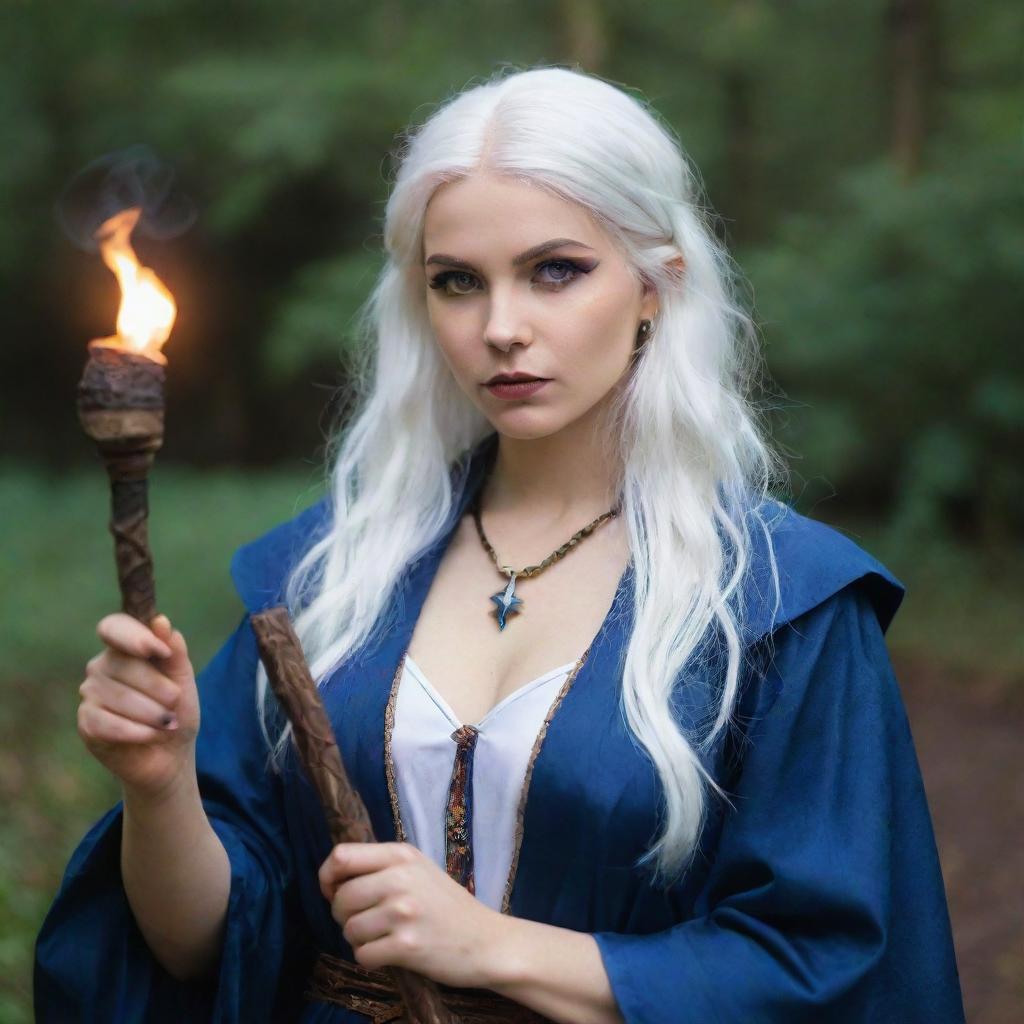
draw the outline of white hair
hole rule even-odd
[[[438,186],[483,170],[532,182],[587,210],[615,242],[639,280],[655,286],[660,301],[656,322],[612,410],[622,472],[622,509],[633,565],[634,626],[624,658],[620,709],[660,776],[666,811],[664,830],[644,857],[665,880],[682,874],[694,854],[706,813],[707,787],[729,800],[701,763],[700,755],[730,723],[741,676],[742,580],[751,560],[751,519],[771,544],[768,526],[757,511],[786,470],[761,429],[761,412],[749,395],[763,373],[756,329],[738,299],[739,274],[713,232],[697,179],[676,137],[645,104],[598,77],[561,67],[505,68],[445,101],[421,126],[407,130],[399,149],[400,163],[386,207],[383,236],[387,259],[360,319],[365,355],[355,371],[356,406],[328,444],[330,528],[301,558],[287,581],[285,596],[314,679],[321,683],[372,635],[402,574],[442,534],[454,507],[451,464],[495,429],[460,389],[440,353],[428,319],[420,265],[425,209]],[[728,655],[701,736],[684,733],[671,704],[684,670],[701,665],[714,650]],[[267,731],[267,679],[262,665],[257,669],[260,720],[275,760],[288,744],[289,726],[272,742]],[[770,557],[777,609],[779,600],[778,574]]]

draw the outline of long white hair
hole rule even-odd
[[[587,210],[617,244],[638,279],[656,287],[660,303],[655,325],[613,409],[623,472],[622,505],[633,565],[634,627],[623,662],[621,707],[629,727],[660,775],[666,810],[663,832],[639,862],[656,860],[655,873],[668,882],[689,866],[705,818],[708,786],[727,800],[698,757],[731,722],[741,671],[742,580],[750,562],[752,528],[770,531],[755,511],[785,474],[784,461],[770,448],[752,392],[763,374],[756,330],[739,297],[740,276],[713,232],[697,179],[677,139],[647,106],[612,84],[579,71],[550,67],[505,68],[447,100],[420,126],[401,137],[399,165],[386,207],[383,236],[387,259],[359,320],[366,354],[355,372],[355,409],[328,444],[332,525],[293,569],[284,593],[314,678],[321,683],[372,635],[404,570],[439,538],[453,509],[452,464],[494,429],[458,386],[441,355],[429,323],[420,267],[424,211],[437,186],[483,170],[530,181]],[[683,670],[702,664],[713,647],[726,668],[700,735],[685,735],[671,704]],[[288,743],[290,726],[272,741],[267,730],[267,678],[261,664],[257,680],[260,720],[276,761]],[[776,605],[779,578],[771,557]]]

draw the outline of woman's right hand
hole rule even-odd
[[[184,637],[172,627],[166,616],[157,616],[150,627],[123,612],[106,616],[97,625],[97,635],[107,646],[87,663],[87,674],[79,689],[78,732],[90,753],[121,781],[126,791],[157,800],[194,771],[194,746],[200,723],[198,692]]]

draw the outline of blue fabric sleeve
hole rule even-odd
[[[775,633],[772,664],[761,686],[741,768],[729,792],[733,801],[694,918],[653,934],[594,933],[615,998],[627,1024],[716,1024],[720,1022],[883,1022],[953,1024],[964,1017],[942,877],[921,775],[906,714],[875,610],[864,589],[855,584],[843,588]]]
[[[298,1019],[307,942],[297,899],[292,857],[285,826],[279,777],[266,769],[266,745],[259,728],[255,704],[255,680],[258,652],[248,615],[197,678],[202,713],[195,755],[200,791],[211,825],[226,849],[231,864],[231,884],[222,954],[215,975],[203,982],[180,982],[167,973],[149,951],[123,890],[120,868],[122,804],[116,805],[93,826],[75,851],[36,942],[34,980],[36,1020],[42,1023],[140,1021],[174,1024],[184,1021],[255,1022]]]

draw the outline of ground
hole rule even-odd
[[[921,764],[945,880],[967,1019],[972,1024],[1018,1024],[1024,1017],[1024,890],[1020,878],[1024,833],[1024,692],[1020,679],[965,677],[919,660],[896,660],[896,668]]]

